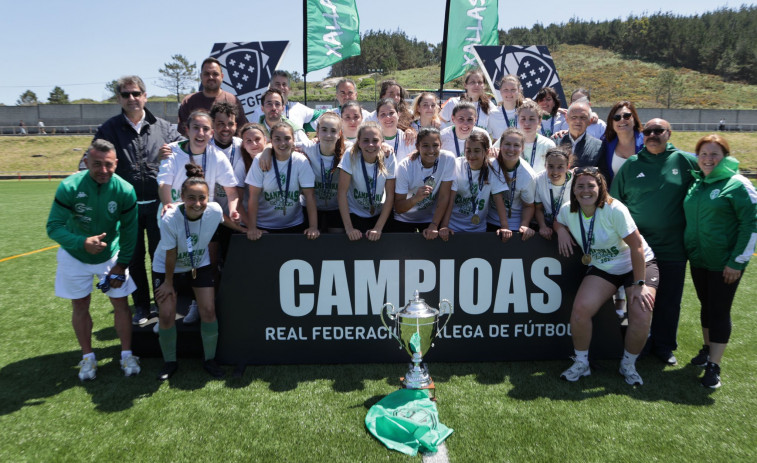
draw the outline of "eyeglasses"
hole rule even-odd
[[[136,98],[140,97],[143,93],[142,91],[130,91],[132,92],[125,91],[121,91],[123,92],[119,92],[121,97],[128,100],[129,96]]]
[[[657,135],[661,135],[668,130],[665,128],[647,128],[649,129],[644,129],[642,132],[644,136],[649,136],[653,134]]]
[[[579,167],[575,168],[574,173],[576,176],[584,174],[596,174],[599,172],[598,167],[592,166],[587,166],[583,167]]]
[[[628,120],[632,117],[632,113],[629,112],[627,113],[620,114],[616,114],[613,116],[613,120],[616,121],[620,121],[621,119]]]

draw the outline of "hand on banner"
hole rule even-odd
[[[454,231],[447,227],[442,227],[439,231],[439,236],[444,242],[448,241],[450,236],[454,235]]]
[[[366,238],[370,241],[377,241],[381,238],[382,230],[372,229],[366,232]]]
[[[256,227],[248,229],[247,234],[247,238],[254,241],[260,239],[264,233],[268,233],[265,231],[261,230]]]
[[[523,225],[522,224],[519,228],[519,233],[521,233],[522,237],[522,241],[525,241],[529,239],[535,235],[535,231],[527,226]]]
[[[539,227],[539,233],[544,239],[551,240],[553,232],[552,228],[547,226],[543,227]]]
[[[501,228],[496,231],[496,232],[498,236],[499,236],[503,243],[507,242],[512,236],[512,231],[509,229],[505,228]]]
[[[320,235],[320,232],[317,227],[311,227],[306,229],[303,233],[309,240],[313,240],[317,239]]]
[[[362,233],[358,230],[354,228],[346,228],[345,231],[349,240],[352,241],[356,241],[361,239],[362,237]]]
[[[423,230],[422,235],[423,233],[423,237],[427,240],[432,240],[438,237],[439,233],[437,226],[434,222],[431,222],[427,228]]]

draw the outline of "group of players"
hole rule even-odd
[[[755,248],[757,194],[749,181],[741,176],[726,140],[716,133],[699,140],[694,157],[671,145],[669,122],[654,118],[642,126],[633,103],[624,100],[611,107],[607,124],[592,113],[587,90],[577,89],[566,112],[553,89],[544,87],[533,100],[524,99],[518,78],[509,74],[498,83],[502,103],[495,104],[485,90],[483,72],[474,69],[464,76],[465,93],[440,105],[435,93],[423,92],[409,105],[409,94],[396,81],[384,81],[376,110],[370,114],[356,102],[356,83],[346,78],[336,84],[337,109],[328,112],[289,102],[289,75],[276,70],[259,108],[248,123],[236,98],[220,89],[223,74],[220,63],[209,57],[202,65],[203,90],[185,98],[178,115],[185,140],[145,109],[146,95],[143,81],[134,75],[118,80],[118,99],[124,111],[102,125],[87,155],[87,169],[61,182],[48,223],[48,234],[61,244],[55,294],[73,300],[73,326],[83,351],[79,378],[94,379],[97,363],[90,342],[92,323],[89,311],[92,274],[102,277],[100,287],[112,299],[122,350],[121,366],[126,376],[139,373],[139,361],[131,352],[128,295],[134,292],[134,324],[146,323],[151,305],[144,264],[146,230],[159,318],[156,328],[165,363],[157,377],[164,381],[176,373],[176,293],[186,292],[194,298],[184,322],[200,319],[206,371],[218,378],[225,372],[214,360],[218,334],[214,302],[219,270],[232,232],[245,233],[250,240],[265,240],[266,233],[300,233],[313,240],[323,233],[343,233],[351,240],[379,240],[384,232],[420,233],[425,239],[449,240],[457,232],[495,232],[501,240],[556,239],[560,254],[570,256],[577,245],[588,269],[575,298],[570,321],[575,351],[574,364],[560,375],[570,382],[590,374],[591,319],[608,299],[615,297],[620,316],[629,318],[620,372],[630,385],[644,384],[635,367],[637,357],[647,351],[670,365],[676,365],[677,329],[687,258],[700,301],[704,346],[692,363],[705,367],[703,386],[720,386],[720,362],[731,331],[730,309],[740,278]]]

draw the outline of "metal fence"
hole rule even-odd
[[[40,127],[36,126],[27,127],[13,126],[0,126],[0,135],[16,135],[20,136],[29,135],[60,135],[95,134],[100,124],[95,125],[73,125],[51,126]]]

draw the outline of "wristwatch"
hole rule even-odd
[[[640,286],[638,287],[645,286],[645,280],[639,280],[632,283],[636,286]]]

